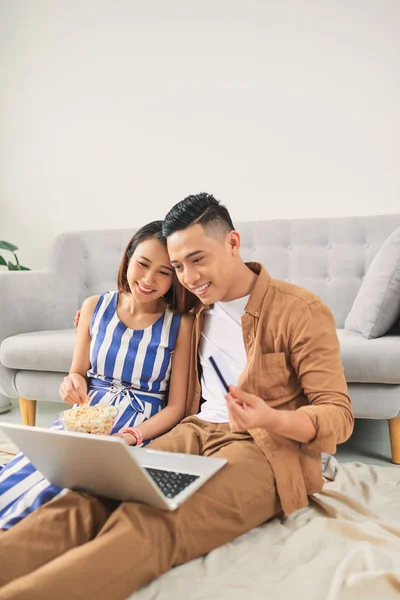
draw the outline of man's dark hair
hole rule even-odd
[[[163,235],[167,237],[178,231],[199,223],[205,230],[206,234],[213,235],[216,231],[226,233],[235,229],[228,211],[226,207],[221,205],[219,201],[215,199],[213,195],[205,193],[200,193],[196,195],[191,195],[179,202],[169,211],[164,220],[163,225]]]

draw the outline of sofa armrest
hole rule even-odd
[[[38,270],[36,271],[10,272],[6,271],[0,273],[0,344],[7,338],[17,334],[35,331],[72,328],[74,315],[79,306],[79,277],[71,275],[66,278],[51,270]],[[15,378],[16,370],[7,368],[0,363],[0,392],[10,397],[16,397]]]
[[[53,271],[47,270],[11,272],[0,272],[0,343],[6,338],[16,334],[34,331],[69,328],[73,327],[73,320],[74,314],[78,307],[79,285],[78,278],[70,277],[63,277]]]

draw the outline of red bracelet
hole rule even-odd
[[[136,438],[136,446],[141,446],[143,443],[143,438],[142,434],[138,428],[134,427],[129,427],[121,430],[121,433],[128,433],[132,435]]]

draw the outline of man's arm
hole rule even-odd
[[[340,348],[333,316],[329,309],[323,302],[318,300],[307,306],[294,329],[291,342],[291,352],[290,357],[292,366],[310,404],[299,408],[297,412],[305,414],[312,420],[316,430],[316,436],[310,441],[305,443],[310,450],[332,453],[336,453],[336,445],[345,442],[350,436],[354,427],[354,418],[349,397],[342,363],[340,355]]]
[[[290,361],[300,384],[310,404],[293,411],[273,409],[260,398],[237,389],[233,387],[227,398],[232,428],[239,430],[261,427],[273,433],[298,441],[310,449],[321,452],[335,453],[337,444],[346,441],[351,435],[355,423],[348,394],[333,317],[329,309],[320,300],[306,306],[294,325],[290,341]]]

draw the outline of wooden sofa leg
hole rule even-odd
[[[392,462],[396,464],[400,464],[400,416],[395,418],[389,419],[389,429],[390,439],[392,458]]]
[[[19,402],[22,419],[24,425],[30,425],[34,426],[36,421],[36,400],[30,400],[22,398],[19,398]]]

